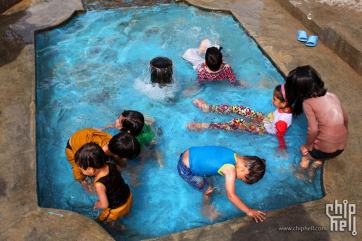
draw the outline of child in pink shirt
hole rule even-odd
[[[234,85],[239,87],[247,84],[242,84],[237,80],[233,71],[230,65],[223,62],[223,57],[221,51],[222,47],[217,45],[211,46],[210,40],[206,39],[200,43],[199,48],[190,48],[184,53],[183,58],[192,64],[194,69],[199,72],[198,73],[197,79],[198,83],[209,81],[214,81],[227,80]],[[205,58],[201,58],[201,54],[205,53],[206,50]],[[245,79],[241,80],[245,82]]]

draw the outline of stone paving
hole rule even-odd
[[[318,1],[258,0],[187,0],[189,4],[211,10],[224,10],[232,13],[263,51],[275,64],[284,75],[297,66],[309,64],[318,70],[329,91],[336,94],[340,99],[349,117],[349,136],[347,148],[342,155],[325,163],[323,170],[323,182],[326,196],[320,200],[268,212],[266,222],[256,224],[249,216],[157,238],[159,240],[311,240],[361,240],[361,233],[354,238],[349,231],[339,232],[322,231],[288,232],[279,231],[278,227],[299,226],[329,227],[330,222],[325,213],[325,205],[337,199],[340,203],[345,199],[357,205],[357,233],[362,231],[361,208],[361,174],[362,98],[361,55],[361,36],[362,16],[359,2],[336,1],[324,0]],[[84,10],[81,0],[24,0],[0,15],[0,89],[1,93],[0,120],[0,240],[114,240],[95,221],[70,211],[39,208],[36,193],[36,181],[35,88],[34,31],[59,24],[71,17],[75,10]],[[311,48],[296,40],[297,30],[306,30],[309,35],[316,34],[321,38],[317,45]]]

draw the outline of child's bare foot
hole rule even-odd
[[[301,180],[305,180],[307,179],[305,174],[306,168],[302,167],[300,164],[296,170],[292,170],[292,174],[297,178]]]
[[[316,174],[316,170],[317,170],[319,166],[317,167],[312,164],[308,169],[307,174],[308,172],[308,181],[312,183],[314,180]]]
[[[196,100],[195,98],[193,102],[195,106],[199,108],[199,109],[205,113],[208,113],[209,111],[209,105],[201,98],[197,98]]]
[[[200,49],[201,54],[205,53],[208,45],[211,45],[207,43],[210,41],[207,39],[203,39],[205,40],[202,40],[200,45],[199,47],[199,51]]]
[[[213,189],[211,185],[210,184],[208,188],[203,194],[203,199],[205,197],[206,199],[206,195],[212,194],[214,190]]]
[[[186,124],[186,128],[190,131],[201,132],[205,129],[208,129],[209,125],[208,123],[196,122],[197,123],[194,122]]]

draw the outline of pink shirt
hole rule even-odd
[[[303,108],[308,121],[308,130],[307,139],[305,146],[310,152],[314,148],[323,152],[332,153],[336,151],[345,149],[347,141],[348,131],[348,117],[345,111],[341,105],[340,101],[336,95],[327,92],[325,96],[314,98],[309,98],[303,102]]]
[[[205,63],[203,63],[199,69],[198,72],[197,81],[200,83],[206,81],[224,80],[225,79],[229,80],[231,83],[235,84],[239,83],[238,82],[230,65],[226,63],[222,63],[220,70],[216,72],[208,72],[206,69]]]

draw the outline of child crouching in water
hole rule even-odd
[[[157,144],[156,137],[156,132],[152,125],[155,121],[154,119],[137,111],[130,110],[126,110],[122,112],[122,113],[115,122],[115,124],[111,124],[100,128],[95,128],[99,131],[110,128],[117,128],[120,132],[125,131],[133,134],[140,144],[142,150],[140,155],[142,161],[148,156],[152,156],[156,158],[161,167],[164,167],[164,161],[163,154],[156,151],[151,151],[148,147],[153,144]]]
[[[190,131],[196,131],[200,132],[206,129],[212,130],[213,129],[220,129],[228,131],[235,131],[240,130],[256,134],[276,134],[279,140],[279,148],[283,149],[287,149],[284,137],[287,129],[292,123],[292,106],[287,102],[284,85],[279,85],[275,87],[272,100],[273,104],[277,109],[273,112],[266,115],[260,112],[256,112],[248,107],[242,106],[214,105],[209,105],[202,99],[196,99],[192,102],[205,113],[214,112],[221,114],[226,114],[228,115],[232,113],[240,115],[251,120],[250,122],[247,121],[241,118],[236,118],[226,123],[205,123],[199,122],[186,124],[187,129]]]
[[[132,193],[128,185],[124,181],[121,175],[122,169],[117,165],[108,161],[106,163],[106,156],[102,148],[95,143],[87,143],[78,150],[75,155],[75,161],[78,166],[84,175],[95,177],[94,186],[98,196],[99,200],[95,201],[94,210],[98,208],[105,209],[99,216],[97,220],[104,223],[108,223],[123,217],[124,215],[128,213],[133,204],[133,200]]]
[[[192,147],[181,154],[179,160],[177,168],[180,176],[194,188],[199,191],[204,193],[203,199],[209,199],[204,195],[210,195],[213,191],[212,187],[203,176],[208,175],[216,175],[220,174],[225,176],[225,185],[228,198],[234,205],[249,216],[254,218],[256,222],[265,220],[266,213],[247,207],[235,193],[235,180],[239,179],[248,184],[253,184],[259,181],[264,175],[266,166],[265,164],[265,160],[255,156],[238,156],[236,152],[228,148],[215,146],[204,146],[202,147]]]

